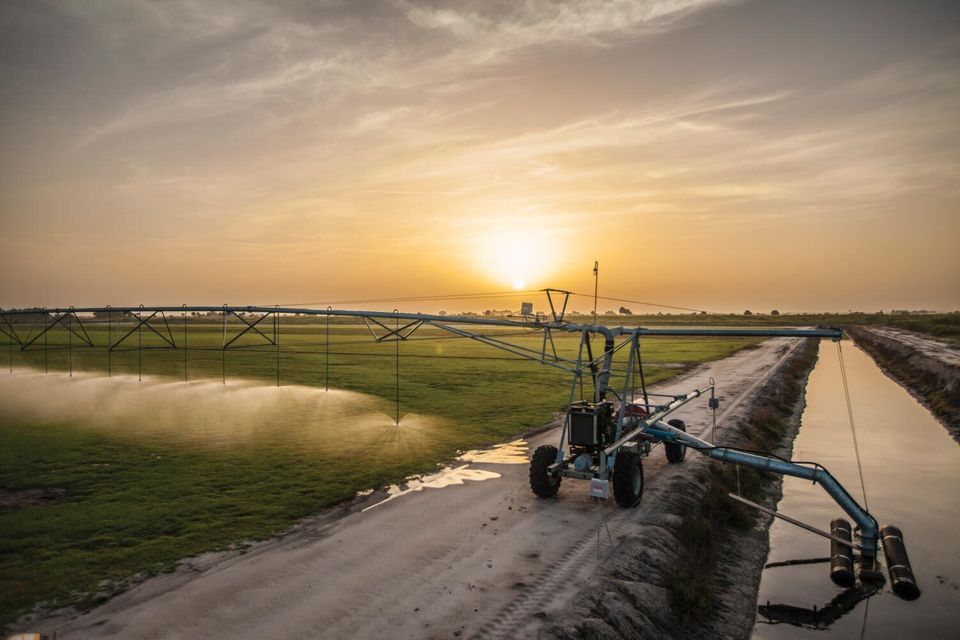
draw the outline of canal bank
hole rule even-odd
[[[780,497],[780,479],[722,464],[688,451],[686,461],[663,474],[664,484],[648,488],[641,511],[658,502],[648,516],[639,512],[639,527],[617,541],[618,552],[607,556],[601,569],[582,585],[566,614],[543,629],[538,637],[569,640],[576,638],[745,638],[750,636],[756,611],[756,596],[761,572],[767,553],[767,531],[772,517],[752,510],[726,496],[741,485],[743,494],[772,508]],[[797,431],[803,406],[805,383],[817,357],[817,342],[805,341],[784,347],[778,365],[751,390],[749,398],[722,422],[716,437],[718,443],[737,447],[764,448],[783,456]]]
[[[960,444],[960,349],[929,336],[903,330],[886,327],[853,327],[845,329],[857,344],[868,353],[884,373],[900,384],[920,403],[931,411],[952,436]]]
[[[869,505],[880,523],[900,525],[922,594],[918,601],[907,602],[892,594],[888,580],[876,593],[847,590],[834,586],[828,579],[829,542],[778,520],[770,528],[770,550],[757,599],[759,613],[752,637],[759,640],[861,637],[898,640],[907,634],[928,638],[952,637],[960,625],[960,556],[949,545],[960,530],[960,450],[933,415],[898,384],[886,376],[866,352],[845,341],[844,355]],[[792,459],[816,460],[826,466],[859,501],[863,500],[847,416],[836,345],[822,343],[818,362],[809,380],[799,434],[793,444]],[[836,505],[819,488],[799,479],[785,478],[778,511],[821,528],[828,528],[831,519],[842,515]]]

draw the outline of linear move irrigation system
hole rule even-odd
[[[719,445],[687,433],[685,423],[667,416],[695,399],[709,395],[709,405],[715,412],[719,404],[712,378],[708,386],[677,394],[658,394],[647,391],[640,340],[647,337],[757,337],[828,338],[839,343],[843,332],[833,328],[762,329],[610,327],[598,324],[575,324],[565,319],[570,292],[547,288],[548,314],[533,314],[531,306],[524,304],[524,314],[516,317],[450,316],[413,313],[255,306],[164,306],[56,308],[0,311],[0,331],[8,337],[12,360],[14,344],[23,352],[49,349],[48,335],[57,327],[67,330],[68,366],[72,369],[73,340],[77,339],[82,347],[107,349],[109,371],[111,355],[136,335],[142,373],[143,330],[157,335],[165,348],[183,349],[185,380],[187,367],[188,314],[221,314],[222,329],[221,351],[225,381],[225,354],[243,335],[255,335],[276,350],[276,384],[280,385],[281,316],[321,317],[327,321],[326,364],[329,373],[329,318],[360,318],[376,343],[396,342],[399,368],[399,343],[410,339],[421,327],[430,327],[507,352],[515,357],[559,369],[572,376],[567,412],[558,446],[543,445],[533,453],[530,468],[530,487],[540,498],[556,495],[563,477],[589,480],[591,496],[603,501],[612,494],[618,505],[627,509],[639,503],[643,488],[642,461],[656,444],[663,444],[669,463],[682,463],[688,448],[721,462],[804,479],[820,485],[856,524],[856,528],[840,517],[832,522],[830,534],[735,496],[740,500],[831,539],[831,579],[840,586],[853,588],[856,576],[867,582],[882,580],[877,555],[882,541],[893,589],[899,596],[913,600],[920,594],[908,560],[900,530],[890,525],[881,529],[874,517],[820,464],[785,461],[772,454]],[[482,331],[484,327],[517,329],[542,334],[539,350],[511,341],[506,336]],[[558,354],[553,337],[554,332],[580,335],[576,359]],[[106,317],[107,343],[98,346],[85,327],[91,316]],[[616,368],[614,355],[626,348],[626,364],[616,376],[624,385],[616,389],[610,384]],[[587,379],[594,391],[590,400],[574,400]],[[124,326],[113,335],[115,313],[133,323],[132,327]],[[243,325],[236,333],[227,334],[227,318],[236,317]],[[595,355],[593,339],[602,339],[599,355]],[[177,317],[182,318],[182,332],[177,332]]]

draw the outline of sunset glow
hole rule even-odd
[[[553,287],[593,291],[593,261],[600,260],[602,293],[713,310],[955,309],[960,305],[960,155],[960,3],[879,3],[863,0],[826,4],[814,11],[802,1],[650,0],[642,2],[467,2],[441,6],[417,2],[307,4],[299,7],[249,1],[216,6],[190,0],[174,4],[6,2],[0,13],[2,133],[0,185],[2,306],[163,303],[260,304]]]
[[[558,277],[557,269],[562,257],[557,254],[559,247],[551,246],[549,237],[532,231],[515,230],[517,231],[491,232],[479,242],[476,248],[476,261],[479,266],[480,275],[495,287],[511,286],[518,291],[529,285],[541,288],[548,286],[551,280]]]

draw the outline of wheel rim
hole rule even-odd
[[[639,463],[634,466],[633,471],[633,493],[635,496],[640,494],[642,487],[642,471]]]

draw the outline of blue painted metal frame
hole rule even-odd
[[[388,330],[387,336],[373,336],[378,342],[390,338],[401,340],[424,324],[504,350],[516,356],[558,368],[573,375],[568,406],[572,405],[578,383],[582,383],[584,365],[583,352],[585,345],[589,349],[589,334],[599,334],[605,338],[605,348],[601,356],[586,363],[592,371],[600,365],[594,376],[595,399],[602,399],[608,391],[614,353],[628,344],[630,348],[617,422],[615,442],[601,453],[599,473],[604,478],[612,471],[617,451],[636,434],[642,431],[660,441],[680,442],[714,459],[757,469],[806,479],[819,483],[860,526],[863,547],[876,550],[878,527],[875,519],[859,505],[831,474],[820,466],[810,467],[759,455],[718,447],[662,423],[663,417],[707,391],[699,388],[687,394],[672,396],[673,400],[665,405],[660,405],[637,427],[625,435],[623,429],[627,399],[633,378],[633,367],[641,336],[695,337],[818,337],[840,341],[843,332],[834,328],[802,329],[744,329],[608,327],[594,324],[573,324],[562,320],[567,302],[558,314],[551,302],[552,322],[541,317],[512,319],[465,316],[447,316],[413,313],[255,306],[233,307],[225,305],[215,306],[98,307],[15,310],[0,311],[0,316],[9,329],[2,332],[23,351],[65,319],[80,320],[77,314],[104,313],[136,314],[137,325],[123,338],[107,345],[109,352],[134,331],[146,326],[176,347],[168,325],[169,341],[148,323],[157,313],[166,321],[165,312],[186,314],[191,312],[222,313],[225,321],[228,314],[241,318],[247,326],[228,343],[224,337],[224,355],[228,345],[249,331],[254,331],[278,347],[278,385],[279,381],[279,341],[276,335],[272,341],[256,327],[261,321],[273,314],[275,325],[280,314],[334,317],[354,317],[372,321]],[[452,325],[492,326],[539,329],[544,331],[544,347],[539,351]],[[581,333],[577,360],[556,356],[546,358],[546,340],[551,330]],[[44,328],[39,334],[24,339],[18,334],[10,321],[12,315],[44,316]],[[564,449],[569,413],[568,409],[561,437],[556,466],[564,467]],[[241,317],[240,312],[264,314],[252,323]],[[398,325],[392,330],[378,320],[393,319]],[[615,337],[628,337],[618,346],[614,344]],[[94,346],[88,336],[80,336],[90,347]],[[75,333],[71,325],[68,329],[71,337]],[[409,322],[401,327],[400,320]]]

